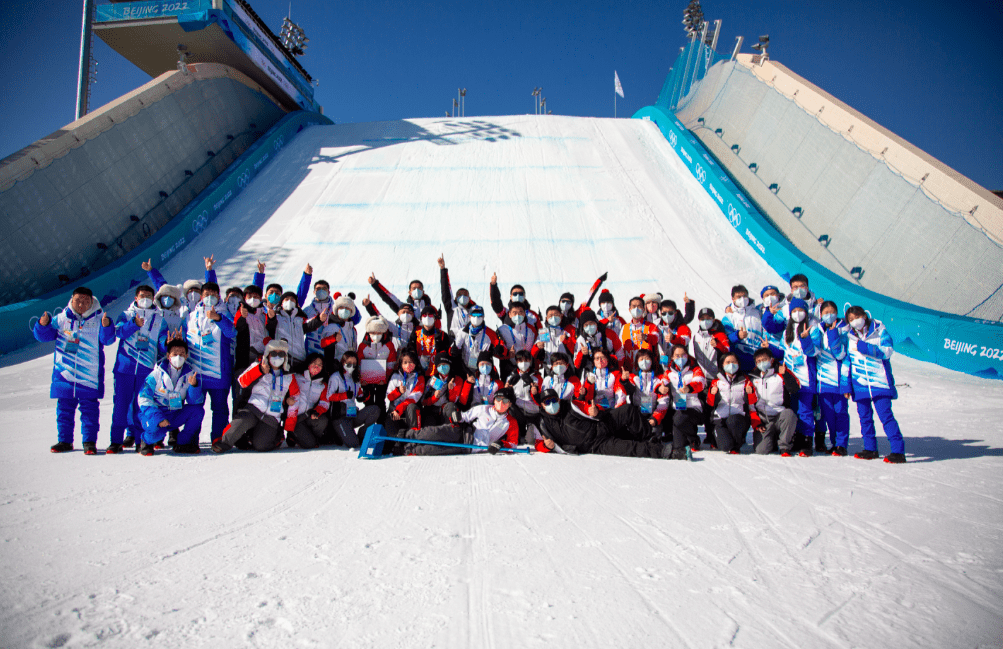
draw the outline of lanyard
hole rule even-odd
[[[468,336],[468,356],[473,356],[475,352],[475,341],[476,343],[476,347],[480,348],[480,343],[483,339],[485,332],[483,329],[480,333],[475,336]]]
[[[651,393],[653,389],[653,385],[655,378],[653,372],[648,372],[642,371],[639,375],[641,385],[640,387],[643,394]],[[650,379],[646,389],[645,387],[644,374],[650,374]]]

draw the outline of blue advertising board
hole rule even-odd
[[[328,118],[316,113],[299,111],[288,114],[252,145],[166,225],[152,235],[150,239],[118,260],[80,281],[90,289],[103,305],[107,305],[146,281],[146,275],[141,269],[141,262],[152,257],[158,266],[168,261],[195,240],[226,206],[230,204],[267,165],[282,148],[287,144],[306,126],[332,123]],[[43,311],[53,312],[68,305],[75,284],[33,299],[0,307],[0,353],[7,353],[34,342],[31,325]]]
[[[835,301],[842,311],[852,305],[862,306],[876,319],[882,321],[892,335],[899,353],[955,370],[987,378],[1003,379],[1003,324],[940,312],[914,305],[867,290],[837,275],[809,258],[780,233],[759,210],[701,142],[670,113],[659,107],[649,106],[639,110],[633,117],[654,122],[675,152],[716,203],[723,215],[757,253],[786,280],[798,273],[808,275],[813,293]]]
[[[176,16],[189,13],[204,11],[212,8],[212,0],[148,0],[144,1],[97,5],[95,13],[95,21],[100,22],[154,18],[159,18],[167,16]]]

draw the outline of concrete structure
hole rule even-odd
[[[0,162],[0,305],[27,299],[79,281],[138,246],[163,227],[255,141],[285,114],[266,90],[241,73],[220,64],[189,65],[188,72],[169,72]]]
[[[999,321],[1003,314],[1003,200],[773,61],[755,65],[750,55],[739,55],[737,62],[723,61],[713,65],[674,110],[680,121],[697,136],[762,209],[778,229],[807,256],[843,278],[884,295],[943,312]]]

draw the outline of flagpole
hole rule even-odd
[[[614,117],[615,119],[617,115],[616,102],[617,104],[616,96],[616,92],[614,92],[614,108],[615,108],[614,113]]]

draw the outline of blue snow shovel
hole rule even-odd
[[[490,447],[481,445],[472,445],[437,441],[427,440],[419,440],[387,436],[383,434],[385,430],[383,426],[375,424],[368,427],[362,443],[358,458],[363,459],[381,459],[385,457],[391,457],[383,452],[384,441],[397,441],[412,444],[424,444],[448,447],[487,451]],[[506,448],[501,448],[501,452],[530,454],[532,449]]]

